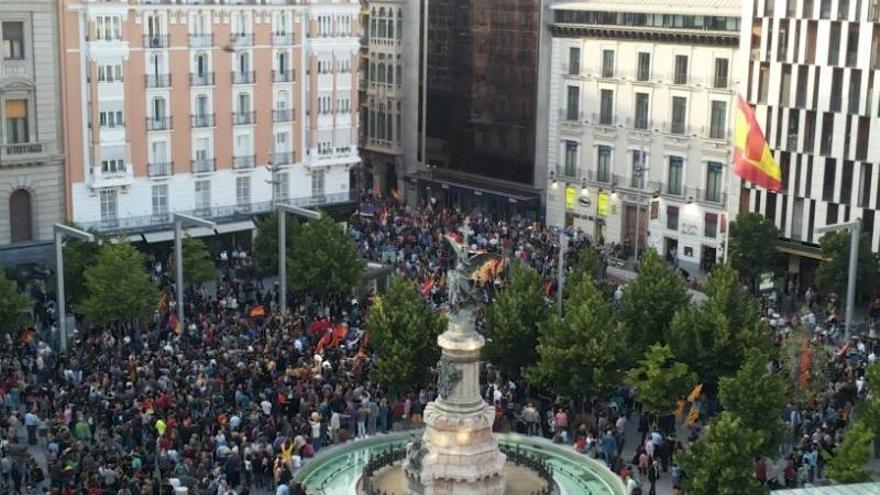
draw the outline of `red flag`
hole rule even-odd
[[[331,347],[338,347],[346,338],[348,333],[348,329],[345,325],[339,324],[333,329],[332,334],[332,338]]]
[[[249,315],[253,318],[260,318],[265,316],[266,314],[265,307],[262,305],[257,305],[251,309]]]
[[[316,347],[316,354],[322,354],[324,349],[331,341],[332,333],[328,331],[324,333],[324,334],[319,341]]]
[[[422,284],[420,289],[423,296],[427,296],[430,294],[431,290],[433,287],[433,278],[429,277],[422,283]]]
[[[180,322],[178,318],[176,313],[172,313],[169,319],[169,326],[173,331],[174,333],[179,335],[181,328]]]

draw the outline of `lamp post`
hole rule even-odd
[[[320,219],[321,214],[316,211],[289,205],[279,204],[275,206],[278,225],[278,263],[279,285],[279,306],[282,314],[286,311],[286,292],[287,288],[286,273],[286,214],[290,214],[297,215],[312,220]]]
[[[216,223],[208,220],[184,214],[175,213],[172,215],[174,224],[174,250],[176,278],[176,300],[178,321],[180,325],[185,325],[185,319],[184,306],[183,297],[184,288],[183,271],[182,232],[184,223],[185,225],[204,227],[212,230],[216,230]]]
[[[644,141],[640,145],[640,150],[639,165],[637,165],[634,171],[637,179],[637,205],[636,216],[635,239],[635,262],[638,263],[640,250],[640,229],[641,209],[643,198],[642,196],[643,190],[644,175],[648,168],[645,162],[646,157],[645,152]]]
[[[88,232],[58,223],[53,226],[55,244],[56,258],[56,294],[57,316],[59,336],[59,344],[61,352],[66,351],[67,345],[67,337],[64,274],[63,251],[63,240],[65,236],[87,241],[94,242],[94,235]]]
[[[855,290],[861,229],[861,219],[859,218],[852,221],[839,224],[827,226],[815,229],[817,233],[826,233],[844,230],[849,230],[851,234],[850,256],[849,260],[846,303],[845,316],[845,338],[848,342],[851,332],[854,308]]]

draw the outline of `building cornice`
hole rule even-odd
[[[739,46],[739,34],[734,32],[709,31],[703,30],[634,28],[630,26],[611,26],[553,23],[550,27],[552,35],[559,38],[589,38],[616,39],[665,43],[722,46]]]

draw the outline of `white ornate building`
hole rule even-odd
[[[722,257],[731,146],[731,113],[737,88],[736,71],[740,30],[740,0],[681,0],[673,4],[627,0],[616,1],[590,0],[578,2],[552,3],[549,26],[552,36],[549,77],[547,220],[551,225],[573,226],[607,242],[626,244],[633,250],[638,237],[641,248],[652,246],[662,254],[677,253],[678,262],[687,267],[707,266]]]

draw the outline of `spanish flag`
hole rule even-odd
[[[176,313],[172,313],[169,319],[169,325],[174,333],[177,335],[180,335],[181,325]]]
[[[774,159],[763,133],[755,117],[754,111],[741,97],[737,96],[735,118],[734,153],[734,172],[740,177],[754,184],[772,191],[779,191],[781,187],[781,169]]]

